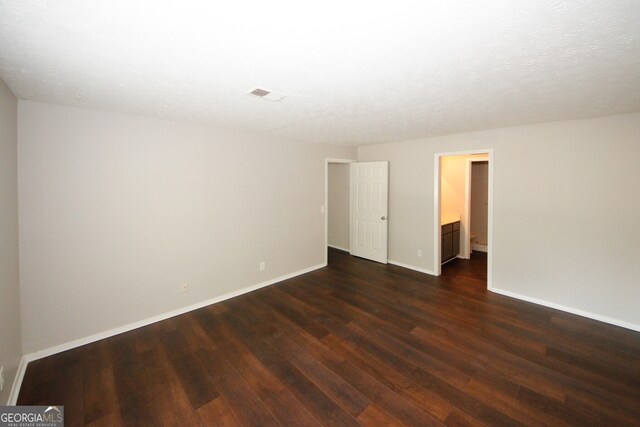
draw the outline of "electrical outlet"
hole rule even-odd
[[[325,213],[325,206],[323,205],[321,205],[320,209],[320,213],[323,213],[321,214]]]
[[[265,261],[261,261],[259,264],[259,271],[265,271],[266,269],[266,263]]]
[[[188,283],[186,282],[182,282],[180,285],[180,291],[183,292],[183,293],[188,291]]]
[[[418,257],[422,257],[422,250],[420,249],[417,250],[417,255]]]
[[[0,366],[0,391],[2,391],[4,387],[4,367],[2,366]]]

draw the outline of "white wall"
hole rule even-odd
[[[329,163],[328,168],[328,245],[349,251],[350,242],[350,165],[343,163]]]
[[[40,350],[186,306],[323,263],[324,259],[324,218],[319,209],[324,202],[324,157],[354,158],[354,149],[327,145],[290,141],[266,136],[111,113],[22,101],[18,104],[18,136],[21,280],[23,304],[23,339],[25,353]],[[189,292],[179,293],[179,283],[188,282]],[[260,272],[257,265],[264,260],[267,264],[266,272]]]
[[[433,225],[434,153],[481,149],[494,149],[494,166],[493,285],[496,289],[597,315],[630,327],[640,328],[640,286],[636,283],[640,273],[640,228],[637,221],[640,216],[640,198],[628,190],[640,184],[640,142],[640,113],[583,120],[566,121],[500,129],[386,144],[358,147],[358,161],[390,160],[390,187],[389,258],[424,269],[433,270]],[[416,257],[416,249],[423,249],[424,257]]]
[[[7,86],[0,79],[0,366],[4,366],[5,384],[4,389],[0,393],[0,405],[4,405],[8,400],[12,384],[22,355],[19,275],[18,252],[18,206],[17,183],[17,100]]]

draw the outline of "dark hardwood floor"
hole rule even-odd
[[[640,425],[640,334],[580,317],[490,293],[486,289],[486,262],[480,257],[450,262],[439,279],[398,267],[373,263],[332,250],[328,267],[240,297],[28,364],[18,404],[64,404],[67,425],[176,425],[343,426],[356,425],[580,425]]]

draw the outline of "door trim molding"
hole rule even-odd
[[[324,244],[323,248],[324,256],[324,264],[328,265],[328,214],[329,210],[328,201],[328,169],[330,163],[341,164],[348,164],[357,162],[357,159],[337,158],[325,158],[324,161],[324,228]],[[348,250],[351,253],[351,203],[349,203],[349,232],[350,246]],[[350,182],[349,184],[349,192],[350,190]]]
[[[442,157],[451,156],[459,156],[479,154],[488,154],[488,193],[487,244],[488,248],[487,255],[487,289],[492,290],[493,268],[493,251],[494,247],[493,240],[493,184],[494,149],[478,149],[463,151],[434,153],[434,212],[433,230],[434,242],[434,261],[433,270],[435,276],[439,276],[441,272],[440,253],[441,255],[441,231],[440,216],[441,199],[440,188],[441,186],[440,161]]]

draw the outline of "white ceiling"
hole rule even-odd
[[[161,117],[255,131],[303,140],[358,145],[530,123],[640,111],[640,0],[623,0],[383,1],[326,0],[315,2],[295,0],[169,1],[149,0],[0,0],[0,75],[19,98]],[[283,101],[271,102],[244,94],[258,85],[288,95]]]

